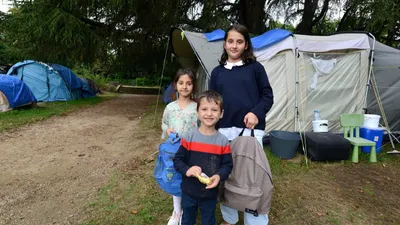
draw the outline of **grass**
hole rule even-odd
[[[265,148],[273,174],[274,186],[273,200],[270,215],[270,224],[395,224],[400,225],[400,196],[398,192],[400,185],[400,156],[384,154],[391,149],[390,145],[385,145],[382,153],[378,154],[378,163],[370,163],[368,155],[361,152],[359,164],[354,164],[349,160],[337,162],[313,162],[309,160],[306,167],[304,156],[299,153],[293,160],[283,160],[273,155],[268,147]],[[139,125],[140,134],[133,134],[134,139],[145,138],[149,145],[143,147],[141,156],[130,159],[113,172],[107,184],[100,188],[94,201],[88,202],[86,210],[87,219],[83,224],[87,225],[108,224],[165,224],[172,211],[172,198],[161,190],[153,177],[153,171],[156,147],[160,142],[160,119],[164,107],[160,104],[154,125],[154,106],[142,115]],[[115,93],[103,96],[66,102],[50,103],[41,103],[37,108],[27,108],[15,110],[0,114],[0,132],[45,119],[55,115],[61,115],[113,98]],[[218,223],[223,221],[218,209],[217,216]],[[243,224],[242,217],[239,224]]]
[[[350,160],[335,162],[313,162],[309,160],[307,167],[303,155],[299,153],[293,160],[283,160],[272,154],[268,147],[265,147],[266,153],[269,160],[273,176],[274,184],[273,202],[269,216],[271,225],[282,224],[400,224],[400,213],[398,189],[400,182],[398,178],[400,174],[400,157],[389,155],[384,153],[378,154],[378,163],[370,163],[367,154],[361,153],[360,158],[360,163],[354,165]],[[97,199],[87,205],[87,214],[89,218],[83,225],[118,224],[133,224],[137,225],[152,224],[166,224],[172,210],[172,198],[161,190],[153,177],[154,153],[158,149],[144,148],[142,156],[130,159],[112,174],[108,183],[98,192]],[[163,107],[159,107],[156,124],[153,124],[153,108],[143,115],[140,123],[141,137],[146,137],[150,145],[160,143],[159,136],[159,118],[162,114]],[[223,221],[218,208],[217,215],[217,224]],[[390,145],[385,145],[383,152],[390,150]],[[237,224],[243,224],[243,219],[241,215],[241,221]]]
[[[108,92],[104,94],[99,96],[88,98],[76,100],[72,100],[67,102],[56,102],[38,103],[36,107],[25,107],[18,109],[11,110],[0,114],[0,132],[2,132],[25,125],[46,119],[56,115],[63,115],[78,109],[92,105],[97,104],[103,101],[117,96],[117,94]]]
[[[104,186],[99,192],[96,200],[89,203],[87,209],[91,218],[82,224],[86,225],[109,224],[166,224],[169,216],[164,216],[171,213],[172,198],[158,188],[158,185],[153,177],[152,171],[154,163],[155,154],[153,154],[156,149],[149,149],[152,151],[144,151],[143,156],[131,159],[124,165],[112,174],[107,185]],[[157,122],[153,123],[155,105],[147,113],[143,115],[139,124],[141,133],[135,135],[141,135],[148,138],[153,141],[162,142],[159,138],[154,137],[160,137],[159,130],[155,128],[161,126],[159,118],[162,114],[165,105],[160,104],[157,113]]]

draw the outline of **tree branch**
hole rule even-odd
[[[201,28],[199,20],[190,20],[185,13],[184,17],[180,18],[178,22],[179,24],[183,24],[188,25],[193,27],[202,29],[202,26]]]
[[[237,4],[229,2],[225,2],[217,5],[218,9],[220,7],[230,6],[235,7]]]
[[[329,6],[329,1],[331,0],[324,0],[323,8],[322,8],[321,12],[312,22],[312,26],[316,25],[321,19],[325,16]]]

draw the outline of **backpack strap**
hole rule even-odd
[[[239,135],[237,136],[243,136],[244,130],[247,128],[243,128]],[[251,129],[251,136],[254,137],[255,137],[254,133],[254,129]]]

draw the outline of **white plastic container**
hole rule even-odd
[[[312,121],[313,128],[313,132],[328,132],[328,120],[316,120]]]
[[[363,127],[372,128],[378,128],[379,126],[380,117],[381,117],[380,115],[370,114],[364,114],[364,120]]]

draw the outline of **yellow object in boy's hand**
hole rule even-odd
[[[210,179],[206,174],[202,173],[199,175],[197,175],[197,177],[201,183],[208,185],[211,181],[210,180]]]

